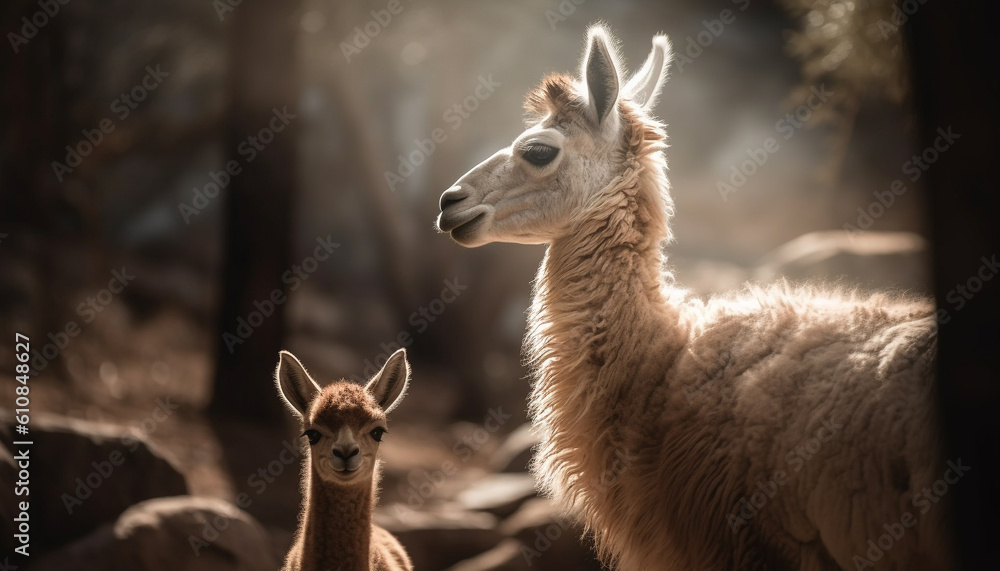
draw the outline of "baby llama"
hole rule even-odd
[[[665,171],[665,132],[652,113],[672,56],[667,37],[655,36],[651,53],[636,74],[624,77],[613,37],[601,25],[590,27],[579,78],[551,74],[527,98],[528,128],[510,144],[473,168],[441,196],[438,228],[464,247],[496,242],[548,245],[534,285],[525,349],[533,370],[529,412],[542,438],[533,468],[540,486],[565,509],[582,517],[605,563],[626,570],[802,569],[951,570],[948,497],[935,496],[935,483],[955,482],[969,467],[943,454],[934,402],[935,319],[932,302],[801,288],[747,286],[743,291],[702,301],[681,290],[665,270],[661,247],[672,238],[667,223],[673,212]]]
[[[322,388],[315,382],[297,358],[283,350],[276,371],[276,379],[280,394],[292,412],[300,421],[309,449],[304,461],[303,478],[304,501],[299,528],[281,571],[389,571],[412,570],[410,559],[395,537],[372,522],[372,511],[376,503],[380,467],[377,458],[379,443],[386,432],[386,415],[402,401],[408,384],[409,368],[404,349],[400,349],[392,355],[380,371],[364,387],[349,381],[339,381]]]

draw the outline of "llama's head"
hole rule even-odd
[[[322,389],[312,378],[296,357],[287,351],[282,351],[276,371],[276,379],[281,396],[293,414],[300,419],[303,431],[302,437],[309,439],[311,465],[323,480],[336,484],[347,485],[364,481],[373,476],[376,465],[379,442],[387,431],[386,415],[402,401],[408,384],[410,368],[403,348],[393,354],[378,373],[364,386],[348,381],[337,381]]]
[[[633,136],[630,130],[655,104],[671,59],[670,45],[665,35],[654,36],[652,50],[641,69],[625,81],[622,75],[614,40],[603,26],[590,27],[579,79],[563,75],[551,75],[527,97],[528,127],[511,145],[497,152],[464,175],[441,196],[438,228],[463,246],[474,247],[496,241],[531,244],[546,243],[572,232],[572,222],[592,206],[615,178],[623,173]]]

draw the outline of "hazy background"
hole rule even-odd
[[[679,283],[703,295],[735,288],[747,280],[818,279],[848,287],[890,287],[920,293],[927,287],[921,193],[904,165],[915,152],[905,73],[890,2],[692,1],[481,2],[416,0],[396,3],[303,0],[294,2],[71,1],[27,39],[22,19],[42,10],[34,1],[6,2],[3,33],[22,34],[27,43],[3,46],[4,135],[0,149],[0,312],[5,339],[20,331],[32,339],[31,421],[38,431],[77,435],[95,448],[72,446],[50,477],[34,467],[39,549],[71,553],[74,539],[106,553],[113,540],[85,534],[112,522],[131,501],[183,492],[176,484],[140,487],[100,509],[92,498],[84,515],[68,513],[60,498],[118,445],[123,430],[136,428],[193,495],[234,501],[242,491],[254,497],[246,511],[258,520],[277,554],[286,550],[299,503],[297,460],[260,494],[249,479],[297,436],[270,383],[279,346],[295,352],[319,379],[365,376],[403,338],[415,369],[409,397],[392,417],[392,435],[386,438],[382,512],[426,568],[443,568],[513,537],[530,547],[532,536],[498,531],[530,495],[530,477],[504,463],[530,447],[530,435],[512,443],[505,437],[524,422],[528,382],[519,357],[531,282],[544,248],[498,245],[467,251],[434,230],[438,196],[462,174],[522,132],[522,97],[549,71],[577,71],[587,25],[603,19],[622,42],[621,53],[633,70],[644,61],[653,34],[664,31],[673,42],[676,59],[656,113],[667,125],[669,174],[676,207],[669,257]],[[305,273],[284,283],[287,300],[232,352],[225,340],[295,265]],[[409,520],[393,510],[449,459],[460,468],[412,504],[439,519]],[[771,136],[781,146],[733,192],[720,192],[720,184]],[[286,109],[287,124],[250,156],[245,137],[271,125],[272,109]],[[112,128],[68,173],[67,144],[75,151],[106,118]],[[233,159],[242,169],[213,199],[203,194]],[[896,178],[908,187],[888,208],[870,207]],[[480,443],[474,439],[497,410],[512,416]],[[107,478],[150,483],[148,473],[122,469]],[[843,230],[847,224],[893,235],[807,234]],[[12,342],[0,345],[0,370],[13,371]],[[167,396],[177,405],[162,422],[154,413]],[[821,105],[805,106],[815,88],[832,93]],[[561,558],[541,556],[533,568],[559,568]],[[328,244],[329,258],[311,264],[319,240]],[[446,138],[429,153],[425,142],[440,127]],[[801,128],[777,123],[798,110]],[[2,390],[13,396],[15,380],[2,374]],[[494,85],[486,98],[475,97],[477,85]],[[135,276],[118,289],[113,272]],[[139,93],[144,99],[128,105],[122,93]]]

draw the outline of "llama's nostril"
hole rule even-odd
[[[469,193],[462,186],[454,186],[443,193],[440,198],[439,205],[440,208],[443,212],[447,207],[462,201],[467,198]]]
[[[356,445],[349,448],[334,448],[332,452],[334,456],[343,460],[347,460],[359,454],[361,449]]]

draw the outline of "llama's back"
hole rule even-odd
[[[938,446],[928,447],[927,443],[939,442],[934,401],[933,363],[936,351],[936,325],[933,306],[928,301],[830,294],[781,287],[751,290],[742,296],[685,305],[684,319],[690,326],[690,338],[665,382],[671,393],[684,395],[676,410],[697,418],[702,435],[686,434],[703,454],[696,460],[705,470],[723,470],[711,478],[718,483],[718,508],[723,510],[725,541],[735,544],[735,562],[741,561],[740,549],[752,550],[764,543],[770,557],[781,561],[783,553],[800,559],[792,564],[802,569],[855,568],[860,557],[877,560],[883,569],[946,569],[948,547],[940,548],[948,530],[942,522],[948,508],[936,504],[927,509],[921,497],[948,468]],[[886,532],[901,530],[890,549],[870,550]],[[746,560],[760,560],[761,552],[746,553]],[[719,521],[706,524],[717,529]]]

